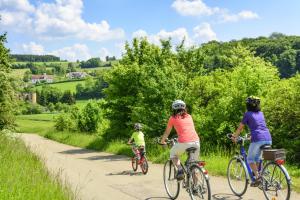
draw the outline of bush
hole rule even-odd
[[[84,108],[81,113],[78,120],[78,129],[79,127],[80,131],[87,132],[96,132],[99,127],[101,120],[103,120],[103,115],[100,108],[101,104],[98,102],[94,101],[90,101]]]
[[[55,120],[55,126],[56,130],[60,131],[69,130],[67,131],[76,130],[76,121],[73,120],[75,119],[72,119],[71,115],[70,115],[66,113],[64,113],[60,114],[57,118],[55,118],[54,122]]]
[[[295,76],[295,77],[285,80],[279,82],[268,88],[267,94],[263,102],[262,107],[266,117],[266,120],[269,126],[273,140],[273,146],[279,148],[284,148],[288,150],[287,159],[300,164],[300,99],[300,75]]]
[[[37,104],[27,103],[26,102],[22,109],[22,114],[28,115],[33,114],[41,114],[44,110],[45,109],[41,106]]]

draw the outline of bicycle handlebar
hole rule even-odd
[[[237,139],[237,143],[243,143],[245,141],[250,141],[250,139],[247,135],[246,133],[246,136],[238,136]],[[233,134],[232,133],[228,133],[226,136],[227,138],[232,139],[233,138]]]
[[[168,144],[166,145],[171,145],[172,146],[178,142],[178,138],[174,138],[170,139],[167,138],[165,142],[167,143],[165,144],[164,144],[160,143],[159,138],[156,139],[158,139],[157,143],[160,145],[164,145]]]

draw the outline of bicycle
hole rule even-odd
[[[142,173],[146,175],[148,172],[149,167],[146,155],[145,155],[146,153],[144,148],[140,148],[133,143],[129,145],[133,146],[132,147],[132,151],[133,149],[134,154],[131,159],[132,168],[134,172],[136,172],[138,168],[138,165],[140,165],[142,172]]]
[[[262,190],[267,200],[279,200],[277,199],[289,200],[291,192],[291,179],[286,169],[283,165],[285,161],[285,152],[281,149],[271,149],[271,145],[262,145],[261,148],[264,159],[260,159],[258,167],[258,172],[262,179],[262,183],[257,187]],[[240,197],[245,194],[250,180],[255,182],[255,176],[251,169],[249,164],[247,161],[247,156],[244,145],[245,141],[249,141],[250,139],[246,137],[239,136],[236,143],[240,145],[240,150],[236,154],[229,162],[227,170],[227,177],[230,188],[232,192],[236,195]],[[230,140],[232,138],[232,134],[227,134],[227,136]]]
[[[189,194],[192,200],[201,199],[206,199],[211,200],[211,193],[209,181],[208,171],[204,169],[205,161],[198,161],[194,160],[192,155],[196,150],[195,146],[190,148],[186,149],[188,156],[187,160],[185,162],[183,166],[181,162],[181,165],[184,172],[184,178],[182,181],[182,185],[186,190]],[[171,159],[168,159],[164,165],[163,175],[165,188],[168,195],[171,199],[175,199],[178,197],[180,190],[180,182],[176,178],[177,170]],[[166,142],[170,148],[177,143],[177,137],[172,139],[167,139]],[[158,143],[162,146],[164,144]]]

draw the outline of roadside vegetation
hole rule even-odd
[[[1,144],[0,149],[1,153],[0,160],[1,163],[0,168],[0,199],[7,200],[21,200],[25,199],[30,200],[40,199],[47,200],[61,200],[74,199],[74,198],[68,187],[60,183],[59,174],[55,175],[50,175],[43,163],[27,148],[21,140],[16,137],[13,137],[0,132],[0,140]]]

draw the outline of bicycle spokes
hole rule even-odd
[[[262,187],[265,195],[268,199],[273,200],[271,199],[281,200],[285,200],[289,198],[290,194],[290,183],[282,167],[274,163],[268,163],[270,164],[266,165],[262,175],[263,177],[263,185]]]

